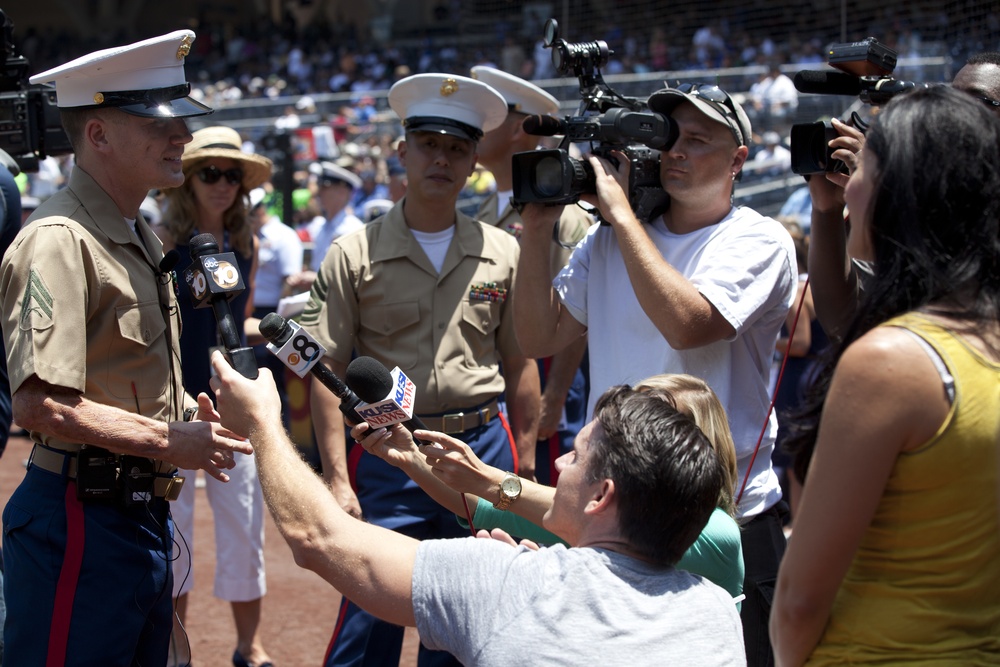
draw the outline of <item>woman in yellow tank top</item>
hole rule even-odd
[[[798,442],[808,472],[800,510],[779,575],[770,631],[779,665],[908,664],[961,665],[1000,664],[1000,315],[1000,120],[972,96],[943,86],[899,96],[879,114],[844,193],[851,212],[850,255],[876,262],[876,276],[867,283],[857,314],[809,403]]]

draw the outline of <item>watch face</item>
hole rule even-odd
[[[507,497],[517,497],[521,490],[520,478],[513,476],[511,476],[504,479],[501,484],[501,490]]]

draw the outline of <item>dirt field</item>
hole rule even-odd
[[[262,633],[265,644],[277,667],[320,667],[333,629],[341,596],[314,573],[299,568],[294,562],[290,551],[268,515],[266,526],[266,560],[268,592],[263,601]],[[196,489],[196,529],[198,543],[194,555],[195,587],[189,597],[188,626],[195,666],[200,667],[225,667],[230,664],[236,640],[229,604],[217,599],[211,594],[215,552],[212,514],[203,489]],[[30,442],[25,438],[12,438],[0,462],[0,504],[4,505],[24,474],[24,462],[30,453]],[[416,633],[408,629],[400,667],[412,667],[415,663]]]

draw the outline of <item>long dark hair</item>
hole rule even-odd
[[[961,333],[980,332],[983,325],[995,325],[1000,315],[1000,120],[969,94],[941,86],[901,95],[886,106],[867,135],[864,148],[877,158],[876,182],[869,226],[876,268],[875,277],[866,281],[859,307],[841,342],[833,347],[825,368],[807,396],[803,412],[797,416],[786,448],[795,453],[795,471],[803,481],[813,450],[823,405],[837,361],[849,345],[875,327],[910,310],[946,315]]]

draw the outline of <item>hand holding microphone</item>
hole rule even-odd
[[[326,350],[323,346],[295,321],[287,320],[276,313],[269,313],[260,322],[259,329],[262,336],[269,341],[266,348],[301,378],[309,373],[341,400],[340,409],[350,422],[356,424],[366,420],[354,410],[362,401],[346,384],[324,365],[320,362]]]
[[[400,423],[412,433],[416,429],[427,429],[418,416],[413,414],[415,401],[415,384],[397,367],[391,372],[377,360],[371,357],[362,356],[355,359],[348,366],[346,376],[347,383],[365,403],[357,407],[357,411],[364,421],[374,428]]]
[[[243,376],[252,379],[259,377],[253,349],[241,345],[241,338],[228,302],[246,289],[239,271],[234,252],[220,253],[218,243],[212,234],[198,234],[190,243],[192,264],[185,272],[185,280],[189,286],[195,308],[212,307],[217,322],[217,326],[229,363]]]

